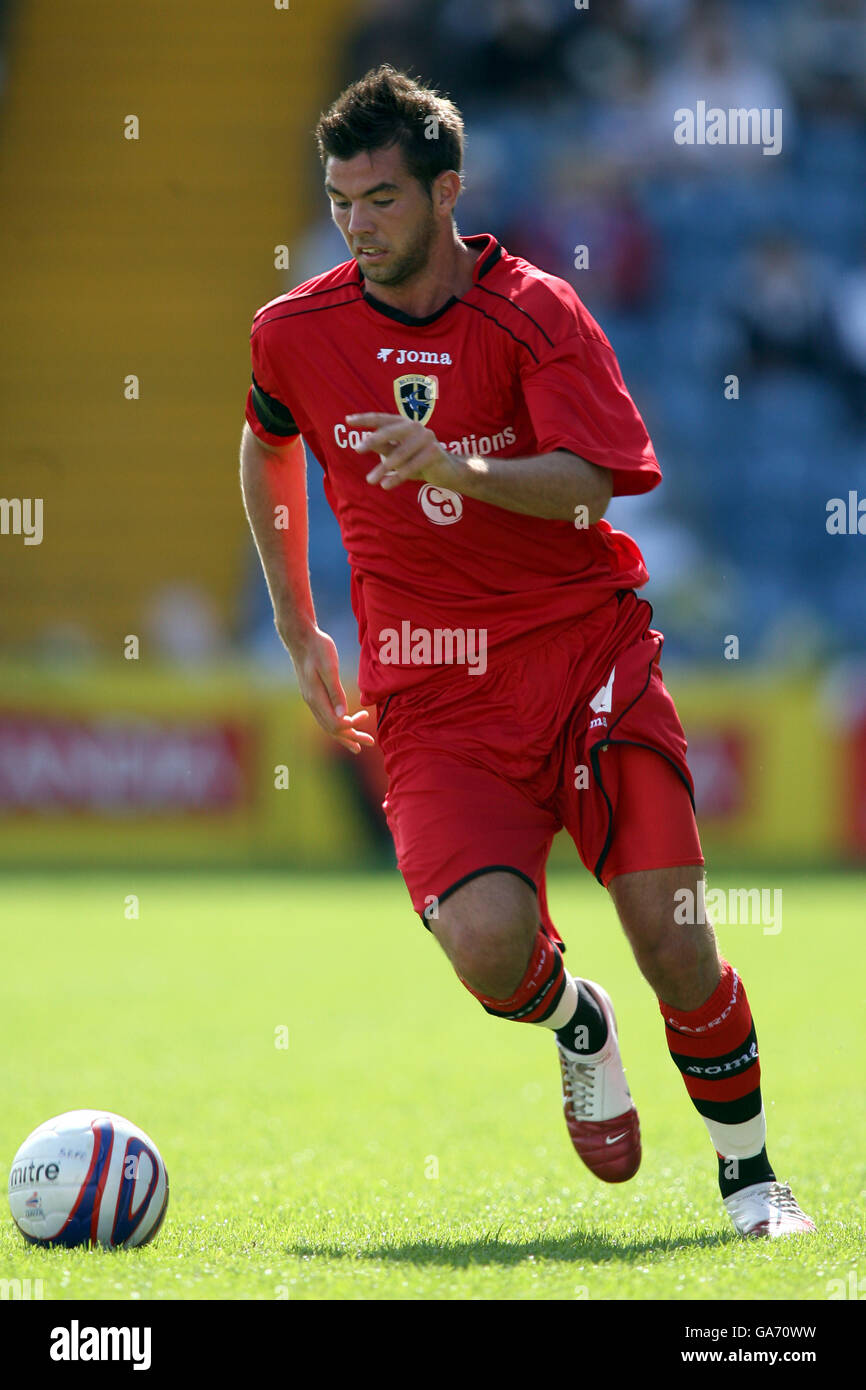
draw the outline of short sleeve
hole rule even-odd
[[[266,348],[266,325],[254,326],[251,338],[252,383],[248,391],[245,415],[250,428],[263,442],[277,446],[298,435],[300,431],[287,404],[280,397],[278,385]]]
[[[625,386],[615,354],[605,338],[580,333],[555,344],[537,364],[532,361],[522,375],[522,389],[540,450],[544,451],[566,450],[613,472],[613,495],[641,494],[654,488],[661,480],[661,473],[647,429]]]

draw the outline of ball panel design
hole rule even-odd
[[[152,1241],[163,1223],[168,1199],[168,1178],[161,1155],[146,1133],[120,1115],[108,1111],[80,1110],[57,1115],[38,1127],[23,1143],[14,1158],[9,1181],[9,1199],[13,1218],[29,1244],[69,1246],[87,1244],[129,1248]]]

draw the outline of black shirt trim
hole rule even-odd
[[[479,313],[486,319],[494,323],[501,329],[507,333],[517,343],[526,348],[535,362],[538,363],[540,359],[527,341],[519,337],[500,320],[489,314],[478,305],[468,303],[465,299],[459,301],[463,307],[467,308]]]
[[[436,321],[457,303],[463,301],[452,295],[438,310],[431,314],[423,317],[412,316],[379,300],[364,288],[364,279],[359,262],[357,268],[357,282],[361,288],[364,300],[377,312],[395,321],[411,327],[424,327]],[[502,255],[503,249],[499,242],[493,238],[491,247],[481,257],[474,267],[473,284],[471,288],[475,288],[478,281],[485,276]],[[487,234],[462,238],[466,246],[482,238]]]
[[[487,286],[479,287],[486,293],[499,299],[511,305],[512,308],[527,318],[539,332],[550,346],[554,347],[554,342],[539,322],[520,305],[513,300],[497,291],[491,289]]]
[[[486,258],[482,258],[482,263],[476,278],[479,280],[484,277],[493,266],[500,258],[503,252],[503,248],[499,242],[495,241]]]
[[[426,326],[438,319],[458,302],[457,297],[451,296],[441,308],[430,315],[421,317],[409,315],[394,307],[386,304],[365,291],[362,292],[364,300],[377,312],[391,319],[408,326],[417,327]]]
[[[270,434],[286,438],[298,435],[300,431],[289,409],[276,398],[266,393],[252,374],[252,405],[257,418],[265,430]]]

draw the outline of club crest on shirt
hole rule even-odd
[[[438,395],[438,378],[434,376],[415,374],[407,374],[394,379],[394,391],[396,403],[399,411],[404,417],[414,422],[426,423],[432,415]]]

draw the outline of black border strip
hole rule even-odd
[[[483,291],[502,300],[510,305],[514,309],[525,316],[541,334],[552,348],[555,346],[554,340],[551,338],[537,320],[516,302],[500,292],[495,291],[486,286],[479,286]]]
[[[465,875],[451,885],[442,893],[436,895],[438,903],[443,902],[458,889],[475,878],[488,873],[499,871],[513,873],[527,883],[537,895],[538,887],[534,880],[515,866],[503,864],[494,864],[484,866]]]
[[[676,762],[656,746],[635,740],[602,738],[589,749],[592,768],[608,809],[608,830],[602,850],[593,871],[598,881],[605,888],[600,875],[611,846],[613,835],[613,808],[600,774],[599,755],[601,748],[608,745],[640,747],[652,752],[663,758],[671,765],[685,786],[694,811],[695,805],[693,793],[688,781]]]
[[[291,319],[308,314],[327,311],[334,308],[341,307],[362,302],[362,296],[355,296],[354,298],[323,306],[317,306],[311,309],[304,309],[294,313],[276,315],[253,326],[250,335],[250,341],[259,329],[271,323],[287,318]]]
[[[739,1098],[725,1101],[715,1101],[691,1097],[692,1103],[702,1117],[722,1124],[739,1124],[755,1118],[761,1113],[762,1099],[760,1083],[755,1088]]]
[[[357,279],[364,301],[375,311],[392,320],[409,327],[425,327],[436,321],[457,303],[465,303],[465,299],[452,295],[440,308],[430,315],[420,317],[410,315],[379,300],[364,287],[366,283],[359,263],[356,263],[358,272]],[[478,285],[480,281],[500,258],[504,250],[497,239],[491,237],[491,245],[476,264],[473,283],[467,293],[471,293],[472,289],[481,288],[492,294],[487,287]],[[466,245],[488,234],[482,234],[461,239]],[[509,302],[506,296],[497,295]]]
[[[465,875],[445,889],[443,893],[435,895],[438,904],[445,900],[458,889],[470,881],[482,875],[492,872],[506,872],[511,873],[520,878],[530,886],[538,898],[538,887],[534,880],[521,870],[512,865],[502,864],[493,864],[479,868]],[[545,923],[541,919],[539,913],[539,928],[551,943],[564,955],[566,948],[564,941],[560,943],[554,939]],[[422,910],[418,915],[427,930],[432,931],[429,921]],[[559,936],[555,924],[551,929]]]
[[[273,435],[286,438],[295,437],[300,434],[300,430],[289,408],[277,398],[268,394],[257,381],[253,372],[252,377],[252,403],[257,418],[265,431]]]
[[[538,888],[535,882],[522,871],[512,865],[498,864],[493,864],[481,867],[463,876],[452,884],[441,893],[436,895],[437,905],[445,900],[467,883],[478,877],[493,872],[510,872],[525,881],[538,896]],[[427,931],[431,931],[430,922],[422,910],[418,914]]]
[[[752,1022],[749,1032],[740,1046],[725,1053],[714,1056],[693,1055],[680,1053],[670,1050],[670,1054],[681,1073],[689,1073],[689,1069],[693,1067],[698,1070],[690,1073],[697,1080],[702,1081],[730,1079],[733,1069],[724,1076],[719,1075],[710,1077],[706,1075],[706,1064],[721,1067],[738,1062],[744,1053],[754,1044],[756,1049],[754,1056],[749,1058],[736,1074],[741,1075],[751,1066],[759,1061],[755,1028]]]
[[[486,261],[483,257],[480,263],[480,268],[476,267],[477,271],[476,281],[480,281],[497,262],[501,257],[504,249],[499,241],[494,236],[492,245],[486,254]],[[468,242],[471,238],[463,239]]]
[[[459,305],[479,313],[488,320],[507,333],[517,343],[526,348],[536,363],[540,360],[528,342],[518,337],[515,333],[499,320],[487,313],[479,306],[470,303],[465,297],[454,302]]]
[[[362,293],[363,300],[375,311],[390,319],[410,327],[423,327],[429,325],[437,320],[458,302],[458,298],[452,295],[438,310],[428,316],[418,317],[412,316],[377,299],[365,290]]]
[[[338,281],[331,285],[315,290],[310,290],[299,295],[300,286],[296,287],[289,291],[284,298],[294,295],[298,295],[298,302],[308,298],[330,293],[351,286],[356,283],[350,273],[345,281]],[[266,312],[271,306],[270,302],[258,310],[254,318]],[[342,262],[351,273],[352,264],[357,266],[357,262]],[[338,264],[333,270],[340,269]]]

